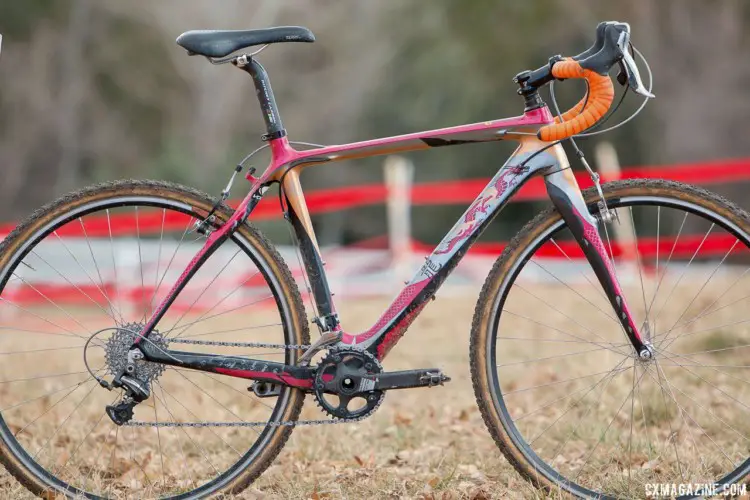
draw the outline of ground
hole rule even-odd
[[[433,367],[440,368],[453,379],[443,387],[388,392],[380,409],[370,418],[362,423],[297,428],[276,461],[241,497],[251,499],[304,499],[417,498],[422,499],[547,498],[519,476],[499,452],[478,411],[469,371],[469,342],[472,317],[478,289],[442,297],[429,305],[385,361],[386,370]],[[343,301],[338,305],[349,331],[361,331],[370,326],[389,301],[384,298]],[[247,384],[239,381],[235,386],[213,384],[214,396],[249,420],[257,410],[244,390]],[[77,428],[94,428],[92,435],[104,443],[112,440],[111,431],[98,431],[102,408],[101,403],[88,405],[75,416],[83,422]],[[520,384],[525,380],[548,383],[558,380],[549,362],[518,376]],[[126,449],[110,461],[123,477],[123,482],[137,481],[138,472],[128,462]],[[0,493],[1,498],[27,498],[29,493],[3,472]],[[188,451],[187,455],[176,450],[168,458],[169,475],[177,482],[185,460],[200,459]],[[1,367],[5,378],[25,370],[15,356]],[[659,415],[657,405],[650,409],[644,402],[644,416],[654,421],[665,418],[680,422],[675,414]],[[552,313],[541,311],[526,298],[528,314],[540,321],[552,321]],[[551,286],[528,287],[539,297],[554,297],[561,289]],[[610,366],[606,351],[587,357],[583,363],[600,363],[605,371]],[[322,418],[312,399],[308,396],[302,418]],[[551,416],[541,411],[531,424],[543,427]],[[64,373],[65,359],[49,357],[49,370],[60,363],[59,373]],[[171,393],[180,389],[165,373],[162,383]],[[528,326],[514,331],[537,335],[550,335]],[[61,450],[69,437],[61,433],[54,436]],[[706,346],[721,349],[729,345],[719,337],[712,337],[717,344]],[[142,466],[155,465],[157,457],[140,458]],[[617,380],[622,388],[629,389],[630,376]],[[167,448],[170,438],[169,430],[159,435]],[[628,424],[618,419],[620,434],[627,432]],[[50,400],[43,397],[40,408],[49,411]],[[195,400],[198,408],[211,402],[203,397]],[[46,340],[45,347],[70,340]],[[680,313],[668,310],[666,314],[675,320]],[[67,328],[64,317],[57,315],[60,326]],[[59,461],[77,463],[68,456],[62,456]],[[694,306],[699,308],[711,304],[710,299]],[[738,397],[747,400],[746,386]],[[648,469],[648,459],[643,456],[643,468]],[[187,404],[190,396],[176,398]],[[140,456],[134,441],[132,453]],[[747,446],[743,444],[738,453],[746,452]],[[614,383],[607,393],[616,393]],[[91,391],[102,390],[91,383]],[[83,468],[81,474],[91,474],[90,470]],[[131,497],[126,490],[122,490],[123,497]],[[7,394],[6,383],[0,394]]]

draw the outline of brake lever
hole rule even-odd
[[[628,32],[622,31],[618,40],[618,46],[621,56],[618,62],[620,69],[617,76],[617,81],[623,86],[627,85],[636,93],[647,98],[655,98],[655,95],[646,89],[641,79],[639,71],[633,58],[628,49],[630,35]]]

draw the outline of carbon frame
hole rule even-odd
[[[251,60],[245,70],[253,76],[266,125],[272,160],[260,177],[246,176],[253,186],[227,222],[212,232],[152,316],[135,342],[148,360],[243,378],[268,381],[309,390],[313,373],[310,368],[239,357],[160,350],[148,342],[143,342],[196,271],[251,213],[271,183],[279,183],[286,201],[287,215],[296,235],[319,315],[316,322],[322,331],[341,333],[341,343],[367,349],[382,360],[398,341],[479,236],[520,187],[534,175],[544,175],[548,193],[587,257],[620,320],[624,331],[638,353],[649,347],[643,343],[631,315],[596,227],[596,221],[585,204],[562,147],[541,141],[537,137],[538,129],[554,121],[546,105],[526,110],[521,116],[380,139],[299,151],[292,147],[286,137],[267,76],[258,62]],[[500,140],[514,140],[520,143],[518,147],[434,250],[419,270],[370,329],[356,334],[344,331],[339,321],[299,179],[301,170],[323,163],[438,147]]]

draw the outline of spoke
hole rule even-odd
[[[599,335],[583,325],[574,318],[564,313],[555,307],[529,291],[519,284],[517,283],[514,285],[516,286],[529,295],[535,298],[544,304],[551,309],[555,311],[571,321],[580,327],[587,332],[603,341],[605,344],[609,342],[600,335]],[[613,351],[623,355],[628,355],[615,349]]]
[[[712,271],[709,276],[699,289],[695,296],[690,301],[678,318],[673,324],[671,328],[669,328],[661,340],[662,345],[666,341],[679,322],[684,316],[695,301],[700,295],[735,247],[739,243],[739,239],[735,239],[734,243],[726,253],[717,265]]]
[[[209,281],[207,285],[203,286],[201,291],[198,295],[190,305],[183,313],[174,324],[170,331],[176,329],[178,325],[191,310],[200,299],[226,269],[240,252],[242,250],[238,249],[213,278]]]
[[[528,391],[560,384],[592,377],[596,376],[609,374],[612,373],[612,369],[581,376],[569,378],[568,379],[542,384],[524,388],[506,392],[502,393],[504,397],[514,394],[526,392]]]
[[[4,302],[11,306],[35,317],[67,333],[68,334],[58,333],[54,333],[57,335],[75,337],[79,339],[87,340],[87,337],[75,333],[68,329],[63,327],[58,324],[51,321],[20,306],[0,296],[0,301]],[[43,333],[42,331],[37,333]]]
[[[689,365],[685,365],[678,362],[672,358],[669,360],[674,362],[676,366],[678,366],[707,384],[721,393],[730,399],[734,401],[740,405],[747,410],[750,411],[750,406],[747,405],[726,392],[714,384],[713,384],[698,374],[689,369]],[[716,369],[712,366],[704,365],[699,365],[702,367],[711,368],[715,371],[719,373],[725,374],[729,376],[729,374]],[[674,357],[680,357],[680,354],[675,354]]]
[[[673,345],[678,339],[683,339],[697,334],[702,333],[713,331],[719,331],[727,327],[743,324],[750,322],[750,319],[746,319],[744,320],[739,320],[724,324],[717,327],[709,327],[704,329],[698,330],[688,333],[684,333],[671,338],[669,343],[663,347],[659,346],[659,350],[663,351],[667,349]]]
[[[742,345],[713,349],[701,351],[694,351],[692,352],[679,354],[679,357],[685,358],[701,354],[706,354],[726,351],[728,350],[739,349],[747,347],[750,347],[750,344],[744,344]],[[678,355],[678,354],[669,352],[664,348],[660,348],[658,352],[665,352],[669,353],[671,357]],[[739,365],[736,367],[744,367]],[[727,366],[732,366],[730,365],[724,365]]]
[[[633,435],[634,413],[634,407],[636,384],[636,376],[637,372],[636,365],[636,359],[633,357],[633,371],[631,395],[631,413],[629,434],[628,443],[628,493],[630,495],[632,479],[631,475],[632,459],[632,439]],[[632,210],[631,212],[631,218],[632,216]]]
[[[729,462],[733,468],[736,468],[736,464],[726,453],[715,441],[706,431],[704,427],[699,424],[696,420],[691,417],[689,413],[678,403],[671,388],[675,388],[665,377],[665,381],[669,388],[672,393],[672,397],[675,403],[683,412],[686,417],[694,424],[700,428],[703,433],[714,445]],[[649,371],[649,375],[656,383],[656,381]],[[693,437],[694,447],[696,443]],[[692,438],[692,431],[691,436]]]
[[[166,476],[164,468],[164,457],[163,453],[160,433],[159,420],[157,410],[157,405],[155,400],[153,407],[154,413],[154,417],[157,424],[155,428],[157,436],[157,440],[159,451],[162,476],[163,487],[166,487]]]
[[[136,431],[136,427],[130,427],[131,443],[131,448],[130,459],[140,470],[148,486],[152,486],[153,484],[144,467],[136,458],[135,453]]]
[[[11,406],[0,409],[0,413],[3,413],[26,404],[58,393],[71,388],[80,386],[88,382],[93,380],[90,376],[82,381],[41,395],[36,397],[32,398],[26,400]],[[95,373],[101,372],[105,367],[100,367]]]
[[[115,312],[114,306],[108,295],[106,292],[106,287],[103,280],[100,269],[97,262],[82,218],[80,216],[78,219],[80,224],[93,262],[101,285],[101,289],[104,294],[105,299],[110,306],[111,312],[111,316],[115,321],[117,323],[115,316],[119,316],[122,322],[124,322],[120,311]]]
[[[653,452],[654,448],[651,438],[651,429],[648,423],[645,413],[645,408],[643,396],[640,387],[640,382],[636,386],[636,391],[637,391],[641,409],[641,414],[642,420],[644,424],[646,435],[648,439],[648,455],[649,461],[654,460]],[[637,361],[634,357],[634,367],[637,366]],[[645,366],[642,370],[646,371]],[[658,440],[658,432],[657,435],[657,442]]]
[[[668,439],[672,442],[673,447],[677,463],[678,470],[680,474],[683,484],[685,481],[684,475],[677,447],[676,440],[676,434],[673,428],[672,423],[672,419],[668,417],[667,419],[669,424],[670,430],[670,435]],[[665,411],[668,416],[667,402],[664,388],[661,382],[661,374],[657,371],[658,378],[657,382],[659,386],[663,401]]]
[[[503,312],[529,321],[538,325],[576,339],[575,341],[567,341],[570,342],[578,342],[588,344],[590,344],[610,350],[615,353],[625,356],[628,355],[615,348],[629,345],[624,343],[600,342],[589,340],[584,338],[559,329],[557,328],[534,319],[514,312],[506,309]],[[536,339],[526,339],[529,340],[536,341]],[[612,347],[605,347],[608,345]]]
[[[512,420],[514,423],[526,418],[550,406],[555,403],[566,399],[585,390],[594,388],[600,383],[609,375],[605,375],[604,377],[595,383],[591,386],[585,387],[578,389],[559,398],[553,400],[541,406],[530,412],[524,414]],[[617,368],[609,372],[611,373],[626,371],[630,369],[630,366],[625,368]],[[625,359],[619,363],[621,364],[624,363]]]
[[[191,217],[188,222],[175,249],[172,254],[166,268],[165,269],[155,288],[154,292],[150,300],[152,304],[157,296],[157,293],[161,286],[179,250],[183,243],[185,238],[188,233],[190,228],[195,218]]]
[[[213,464],[209,459],[207,454],[204,448],[196,444],[196,442],[192,439],[183,426],[179,426],[178,429],[182,430],[185,435],[191,442],[197,451],[201,453],[206,461],[217,474],[220,474],[220,472]],[[170,415],[171,419],[175,423],[179,422],[174,416],[174,415],[167,405],[167,393],[159,382],[155,381],[156,385],[159,386],[162,393],[162,400],[157,397]],[[174,399],[174,397],[170,394],[168,395]]]
[[[149,302],[150,315],[153,315],[154,309],[154,297],[156,297],[159,280],[159,274],[163,240],[164,232],[164,228],[166,213],[166,209],[162,209],[162,217],[160,233],[160,237],[157,257],[156,264],[156,269],[154,283],[154,292]]]
[[[77,385],[68,392],[36,417],[27,423],[20,429],[12,434],[17,437],[23,433],[28,427],[32,425],[55,408],[59,404],[74,392],[79,389],[82,385]]]
[[[657,212],[656,245],[656,259],[655,274],[658,278],[659,274],[659,253],[660,231],[660,215],[661,205],[657,205]],[[649,309],[647,307],[647,312]]]
[[[68,246],[55,230],[52,233],[63,246],[67,252],[73,259],[89,280],[97,289],[104,299],[109,303],[110,307],[114,308],[107,295],[100,287],[99,285],[86,270],[76,256],[72,252]]]
[[[720,296],[707,306],[697,315],[689,321],[680,325],[675,326],[669,331],[678,330],[692,324],[701,318],[709,316],[732,305],[750,298],[750,294],[715,309],[710,309],[723,297],[750,271],[750,266],[728,287],[722,292]]]
[[[539,342],[562,343],[591,344],[603,347],[605,347],[599,344],[589,340],[576,340],[558,339],[546,338],[524,337],[499,336],[499,335],[495,337],[498,339],[515,340],[519,340],[531,342],[535,343]],[[621,347],[627,344],[620,344],[610,343],[610,345],[615,346]],[[523,316],[518,315],[511,313],[516,316],[523,317]],[[510,311],[504,311],[505,313]]]
[[[638,238],[633,215],[632,206],[628,206],[632,230],[634,241],[634,251],[636,255],[636,259],[642,291],[642,295],[643,301],[645,318],[648,323],[648,309],[646,297],[645,287],[643,279],[643,275],[641,259],[640,254],[638,247]]]
[[[49,378],[61,378],[66,376],[83,374],[88,373],[85,369],[84,371],[71,372],[59,374],[54,374],[38,376],[33,377],[23,378],[8,380],[4,380],[0,381],[0,384],[19,382]]]
[[[555,426],[558,422],[574,408],[578,406],[601,382],[606,381],[599,395],[598,404],[612,380],[620,373],[630,368],[620,370],[626,360],[623,360],[611,370],[595,384],[584,394],[574,402],[570,403],[563,413],[558,416],[553,422],[546,427],[533,438],[528,441],[529,446],[533,445],[535,441],[551,428]],[[569,435],[568,439],[559,447],[557,452],[553,454],[553,457],[557,456],[561,448],[566,444],[570,437],[575,434],[581,424],[593,408],[593,404],[588,404],[586,413],[578,420],[578,423],[574,429]]]
[[[12,274],[18,277],[22,282],[28,286],[54,307],[57,309],[79,326],[80,326],[82,330],[90,334],[91,334],[90,330],[81,323],[66,310],[53,301],[42,292],[40,291],[30,283],[20,276],[14,273]]]
[[[562,354],[549,356],[527,360],[504,364],[497,364],[496,367],[499,368],[505,368],[510,366],[514,366],[521,365],[529,363],[536,363],[542,361],[547,361],[553,359],[557,359],[583,354],[605,350],[608,349],[605,347],[592,348],[594,349]],[[629,359],[631,356],[625,356],[624,359]]]
[[[606,317],[619,325],[619,321],[609,313],[600,308],[579,292],[563,281],[540,264],[531,258],[530,262],[534,264],[561,284],[565,286],[582,299],[604,315]]]
[[[205,376],[216,382],[217,382],[227,387],[249,399],[254,402],[258,403],[266,407],[273,412],[274,408],[271,406],[264,402],[258,397],[252,397],[248,391],[241,391],[229,384],[225,382],[219,377],[214,376],[206,372],[200,371],[178,369],[177,367],[173,369],[178,372],[191,373],[197,373]]]
[[[179,439],[180,429],[185,434],[192,443],[196,450],[196,451],[200,452],[203,450],[198,448],[187,433],[184,427],[176,427],[178,428],[173,428],[179,440],[179,449],[183,459],[185,466],[189,463],[184,448],[184,443],[182,439]],[[161,402],[169,415],[169,421],[173,423],[177,423],[172,413],[166,404],[166,397],[160,386],[159,387],[162,392],[162,399],[160,399],[155,395],[155,403]],[[190,477],[194,490],[197,486],[194,476],[188,472],[188,477]],[[204,457],[214,470],[218,473],[218,471],[207,459],[204,453]]]
[[[670,251],[667,261],[664,265],[664,269],[658,282],[653,296],[646,313],[648,315],[651,311],[654,305],[655,300],[659,290],[666,275],[669,263],[670,263],[678,242],[686,221],[688,215],[687,211],[684,216],[677,234],[674,242]]]
[[[189,323],[184,324],[177,328],[177,330],[181,330],[200,322],[215,318],[219,316],[227,314],[248,307],[259,304],[259,303],[276,298],[272,295],[271,295],[252,302],[223,311],[219,313],[196,320]],[[163,336],[174,331],[174,328],[163,332]],[[176,338],[181,336],[181,333],[174,336]]]
[[[675,386],[671,386],[681,394],[692,401],[694,404],[704,411],[712,416],[717,420],[733,431],[739,436],[746,441],[750,441],[750,440],[739,431],[727,423],[710,410],[706,408],[697,401],[691,396]],[[736,467],[733,461],[727,456],[726,458]],[[695,420],[691,417],[690,417],[693,422]],[[702,428],[697,422],[696,421],[696,425],[698,425]]]
[[[32,249],[30,253],[43,262],[53,271],[59,276],[64,279],[67,283],[74,287],[76,290],[87,298],[95,305],[99,308],[117,324],[117,318],[115,318],[113,310],[111,309],[112,312],[108,311],[104,308],[100,304],[63,274],[49,263],[49,262],[39,255]],[[120,314],[121,320],[122,322],[122,317]]]
[[[85,442],[101,423],[106,415],[103,411],[101,415],[97,421],[86,434],[76,447],[72,454],[67,458],[61,467],[62,470],[67,470],[67,464],[76,457],[78,452]],[[112,400],[110,404],[114,404],[119,398],[119,395]],[[98,454],[94,463],[95,464],[98,459]]]
[[[139,267],[141,282],[141,287],[140,300],[143,313],[142,319],[145,324],[148,312],[144,301],[145,297],[145,285],[142,254],[140,237],[139,218],[139,214],[138,205],[134,206],[135,216],[135,222],[137,245],[138,249]]]
[[[87,474],[82,488],[84,491],[87,490],[89,480],[92,478],[100,457],[104,449],[107,442],[111,436],[113,431],[117,432],[119,430],[119,426],[113,425],[105,439],[103,439],[100,445],[88,474]]]
[[[117,447],[119,440],[119,432],[120,426],[115,425],[115,440],[113,445],[112,452],[110,459],[110,470],[114,471],[115,467],[115,462]],[[111,494],[112,488],[114,484],[114,478],[109,482],[108,494]],[[88,477],[86,483],[88,483]],[[93,473],[93,467],[92,470]]]
[[[191,415],[196,418],[198,423],[208,423],[202,420],[193,412],[186,406],[177,398],[167,391],[160,385],[162,391],[174,400],[179,405],[184,409]],[[213,434],[220,440],[229,448],[239,457],[242,455],[231,445],[215,431],[211,427],[207,427],[210,431]]]
[[[213,401],[241,422],[245,422],[245,420],[223,404],[214,397],[208,392],[196,384],[196,383],[179,371],[175,372],[201,392],[207,396]]]
[[[122,305],[119,299],[119,284],[117,268],[117,263],[115,255],[115,250],[112,232],[110,216],[109,208],[105,209],[106,215],[110,245],[113,268],[114,283],[115,289],[115,298],[119,305]],[[122,320],[124,324],[124,318],[121,313],[121,308],[117,308],[120,312]]]
[[[594,447],[588,455],[585,461],[581,466],[573,480],[577,481],[579,476],[583,471],[596,450],[601,443],[617,417],[629,398],[633,398],[632,397],[634,393],[634,389],[632,389],[625,398],[612,419],[609,422],[607,426]],[[639,376],[637,384],[639,384],[645,373]]]
[[[76,334],[68,334],[56,332],[49,331],[45,331],[31,330],[13,327],[4,326],[0,326],[0,331],[5,330],[15,333],[25,333],[45,335],[53,335],[57,337],[70,337],[78,339],[86,339],[86,338]],[[61,326],[46,321],[50,324],[58,328],[63,329]],[[45,321],[44,318],[37,316],[36,317]],[[0,333],[0,335],[8,335],[8,333]],[[9,302],[10,305],[15,306],[15,305]],[[33,315],[30,311],[25,311],[28,312]],[[0,296],[0,300],[3,300]]]
[[[57,426],[55,430],[52,434],[46,441],[37,451],[32,457],[35,461],[42,450],[47,448],[52,440],[59,432],[62,428],[68,421],[77,411],[84,402],[90,395],[98,386],[98,384],[94,384],[91,388],[81,400],[59,426]]]
[[[697,443],[696,442],[692,430],[688,424],[685,418],[686,411],[682,407],[677,400],[677,399],[672,390],[672,386],[666,376],[666,374],[661,367],[659,361],[655,360],[656,369],[658,374],[663,378],[669,392],[669,394],[672,400],[678,408],[682,419],[683,423],[688,430],[688,432],[693,443],[694,452],[696,456],[702,456],[698,451]]]
[[[260,270],[251,275],[236,287],[223,297],[215,304],[210,308],[200,315],[196,321],[187,324],[180,327],[180,329],[184,329],[178,336],[182,336],[190,327],[201,321],[217,307],[223,303],[227,299],[252,279],[260,274]]]
[[[581,270],[579,273],[598,293],[608,304],[609,301],[602,289],[601,285],[597,284],[594,284],[588,276]],[[571,264],[576,264],[558,244],[554,238],[550,238],[550,241],[561,253]]]
[[[700,251],[704,243],[712,230],[715,226],[715,223],[712,223],[705,235],[696,249],[688,263],[682,271],[678,279],[671,289],[665,301],[662,306],[658,311],[655,317],[654,321],[655,329],[659,317],[666,307],[671,297],[675,290],[679,285],[687,270],[693,261]]]
[[[199,333],[201,334],[184,335],[180,334],[179,336],[185,339],[193,338],[197,337],[220,334],[225,333],[231,333],[243,331],[279,326],[283,326],[283,323],[272,323],[268,324],[249,326],[224,330],[220,330],[209,332]]]
[[[20,351],[10,351],[0,352],[0,356],[9,356],[13,355],[35,353],[42,352],[57,351],[77,349],[81,348],[85,345],[79,345],[64,347],[53,348],[39,349],[26,350]],[[98,346],[103,347],[103,345],[99,344],[93,344]]]

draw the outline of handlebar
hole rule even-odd
[[[608,74],[611,68],[618,62],[621,67],[621,74],[617,79],[623,84],[627,82],[634,91],[647,97],[654,97],[649,91],[644,90],[635,64],[627,51],[630,38],[630,27],[627,23],[611,22],[601,22],[596,28],[596,41],[589,49],[573,57],[565,58],[558,56],[551,58],[549,64],[530,72],[524,72],[516,76],[516,80],[521,86],[520,93],[525,95],[556,79],[585,79],[588,84],[588,94],[578,103],[560,117],[556,117],[555,123],[540,128],[537,135],[542,141],[557,141],[581,133],[595,124],[608,112],[614,97],[613,83]]]
[[[538,132],[538,137],[544,141],[557,141],[580,133],[596,124],[608,111],[614,98],[614,90],[612,81],[607,74],[603,75],[584,67],[581,62],[571,59],[567,59],[554,64],[551,72],[553,77],[560,79],[569,79],[578,78],[585,79],[588,83],[588,96],[560,117],[556,117],[554,124],[544,126]]]

